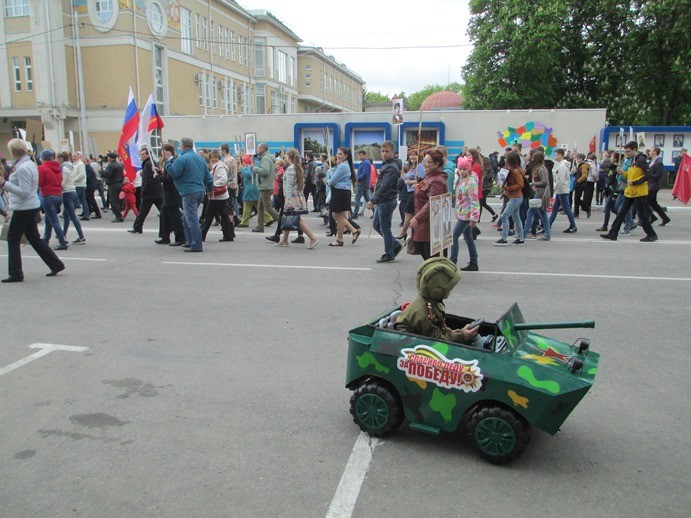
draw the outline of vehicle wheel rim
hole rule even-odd
[[[475,438],[478,445],[483,452],[492,456],[500,456],[510,454],[516,446],[516,434],[512,427],[505,420],[498,418],[488,418],[481,421],[477,426],[475,433]]]
[[[370,429],[376,430],[384,427],[389,422],[389,410],[385,400],[374,394],[366,394],[357,399],[355,411],[358,420]]]

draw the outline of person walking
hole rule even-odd
[[[40,238],[37,225],[37,217],[40,210],[40,202],[37,194],[39,186],[39,173],[35,163],[28,157],[28,147],[26,142],[20,139],[11,139],[8,144],[8,149],[14,160],[11,176],[7,180],[0,174],[0,191],[5,191],[9,193],[10,207],[13,211],[7,236],[8,248],[8,264],[9,276],[1,281],[5,283],[14,283],[24,281],[21,253],[21,239],[24,235],[34,250],[49,268],[48,276],[54,276],[65,269],[65,265],[57,256],[47,243]]]
[[[513,151],[508,154],[506,161],[506,167],[509,171],[503,186],[504,193],[508,200],[507,204],[502,213],[501,218],[502,235],[500,239],[493,244],[496,246],[504,246],[509,245],[507,241],[509,230],[509,218],[513,217],[515,231],[517,239],[512,243],[516,245],[524,245],[524,237],[523,226],[520,214],[520,209],[523,199],[523,178],[524,172],[521,166],[521,157],[517,152]]]
[[[113,223],[124,222],[121,211],[120,193],[122,189],[124,174],[124,169],[122,164],[118,160],[118,155],[112,152],[107,154],[108,163],[102,173],[102,177],[105,179],[108,186],[108,203],[114,216]]]
[[[269,214],[273,220],[271,223],[266,223],[267,226],[278,220],[280,216],[271,205],[271,198],[273,190],[275,177],[275,163],[268,151],[268,145],[264,143],[260,143],[257,148],[259,161],[252,168],[252,172],[257,179],[256,183],[259,191],[259,199],[257,205],[258,218],[257,227],[253,228],[251,232],[256,232],[263,233],[265,224],[265,213]]]
[[[356,175],[353,164],[350,148],[340,147],[337,152],[337,160],[338,164],[331,178],[328,183],[331,188],[331,194],[330,207],[332,215],[336,223],[336,240],[328,245],[331,246],[343,246],[343,232],[346,227],[353,235],[353,245],[357,240],[359,234],[357,230],[348,220],[348,215],[351,209],[352,186],[356,180]]]
[[[398,190],[397,186],[401,173],[401,161],[394,157],[394,145],[392,141],[386,141],[381,144],[382,165],[373,196],[367,203],[367,209],[374,210],[373,228],[382,236],[384,243],[384,254],[376,261],[380,263],[393,262],[404,246],[397,241],[391,230],[393,214],[397,205]],[[353,243],[357,240],[362,230],[357,230],[353,237]]]
[[[228,170],[225,164],[221,159],[220,154],[217,150],[213,150],[208,156],[212,165],[213,190],[208,193],[209,199],[207,205],[202,228],[202,241],[205,241],[208,232],[215,218],[220,218],[223,237],[218,241],[223,242],[234,241],[235,235],[233,222],[230,220],[227,207],[229,198],[227,183],[228,183]]]
[[[296,149],[290,148],[286,153],[285,157],[288,163],[283,178],[284,205],[283,210],[284,214],[289,213],[303,215],[309,214],[306,198],[304,197],[306,179],[303,172],[299,154]],[[299,224],[299,228],[309,237],[310,241],[307,249],[314,249],[320,241],[318,239],[301,216]],[[291,230],[282,230],[282,234],[281,239],[274,245],[278,247],[285,247],[289,246],[288,238]]]
[[[161,231],[161,237],[154,242],[157,244],[166,244],[170,246],[181,246],[185,244],[184,229],[181,211],[182,205],[182,201],[173,180],[165,171],[165,163],[168,159],[175,161],[175,149],[173,145],[165,143],[162,147],[162,156],[160,162],[160,168],[156,171],[157,179],[162,185]],[[174,241],[170,242],[170,234],[174,233]]]
[[[134,221],[133,226],[128,232],[141,234],[143,231],[143,225],[152,207],[156,205],[157,211],[161,212],[163,194],[162,189],[162,185],[158,180],[154,179],[154,166],[147,148],[142,148],[140,152],[141,166],[142,164],[141,175],[142,184],[141,187],[141,201],[139,205],[139,213]],[[163,237],[159,221],[159,238]]]
[[[556,168],[554,172],[554,189],[555,197],[549,221],[550,228],[551,228],[560,210],[563,210],[569,221],[569,227],[562,232],[567,233],[576,233],[577,229],[574,216],[571,210],[570,195],[570,165],[565,159],[565,153],[563,149],[559,148],[555,150],[554,156],[556,163]]]
[[[189,252],[203,252],[201,229],[199,219],[199,207],[203,202],[205,196],[206,188],[212,189],[213,181],[204,159],[194,152],[194,141],[190,138],[184,136],[181,141],[182,154],[174,161],[170,158],[166,163],[166,172],[173,178],[176,187],[181,196],[184,216],[184,225],[187,247],[182,247]]]
[[[60,165],[63,177],[62,182],[62,195],[63,209],[62,213],[63,219],[63,234],[66,240],[70,222],[71,220],[74,225],[79,237],[71,244],[85,244],[85,239],[81,225],[76,213],[76,206],[78,202],[78,197],[74,180],[74,171],[73,164],[69,161],[71,156],[66,152],[58,154],[58,161]]]
[[[478,255],[473,234],[473,229],[479,220],[480,214],[480,207],[478,181],[476,175],[472,173],[472,157],[460,157],[457,162],[459,177],[456,182],[455,187],[456,202],[454,206],[457,221],[454,228],[450,256],[451,263],[457,264],[459,249],[459,238],[463,235],[469,254],[469,263],[460,270],[465,271],[479,271]]]
[[[526,232],[531,232],[535,215],[538,214],[541,220],[545,234],[540,240],[547,241],[551,241],[551,230],[547,214],[547,210],[551,197],[548,178],[548,172],[545,164],[543,152],[534,152],[531,158],[531,178],[530,185],[535,192],[534,199],[540,200],[540,207],[529,207],[527,214],[525,226]],[[529,233],[526,238],[534,239],[538,238],[536,234]]]
[[[42,239],[49,245],[53,229],[59,242],[56,250],[68,250],[68,242],[65,238],[59,220],[58,211],[62,203],[62,172],[59,164],[55,159],[55,151],[46,148],[41,154],[42,164],[38,167],[39,181],[39,186],[45,215],[44,222],[44,231]]]

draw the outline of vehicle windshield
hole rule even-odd
[[[495,352],[509,355],[513,355],[515,352],[526,339],[529,332],[526,330],[516,330],[515,324],[520,323],[525,323],[525,320],[520,309],[515,302],[505,314],[500,317],[497,321],[497,328],[502,335],[496,337]]]

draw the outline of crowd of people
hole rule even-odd
[[[358,152],[359,166],[355,168],[351,148],[339,147],[334,157],[307,152],[303,158],[295,148],[273,156],[265,142],[258,145],[256,155],[234,156],[226,143],[216,150],[196,150],[192,138],[182,138],[180,155],[172,145],[164,144],[157,163],[146,148],[141,149],[141,169],[131,181],[116,153],[108,153],[97,160],[78,153],[56,153],[48,148],[35,157],[23,140],[13,139],[8,147],[14,161],[0,177],[0,190],[8,193],[13,214],[7,234],[9,249],[9,277],[2,282],[23,281],[19,243],[24,236],[48,266],[52,277],[65,268],[49,244],[55,233],[55,251],[87,243],[82,222],[100,218],[111,210],[114,223],[123,223],[131,210],[135,218],[128,232],[141,235],[153,205],[159,210],[157,245],[179,246],[186,252],[202,252],[211,225],[221,225],[223,243],[235,241],[235,227],[249,227],[252,217],[257,216],[252,232],[261,233],[275,223],[275,232],[265,238],[279,247],[305,243],[311,251],[320,241],[307,223],[309,197],[327,229],[331,247],[344,247],[344,235],[350,234],[354,246],[363,232],[357,220],[367,209],[372,211],[372,228],[383,237],[384,252],[376,262],[393,262],[403,249],[426,260],[430,257],[430,197],[451,192],[456,219],[449,254],[454,265],[458,262],[460,237],[465,241],[470,261],[460,270],[479,271],[476,241],[483,209],[491,215],[492,226],[502,233],[494,246],[523,245],[527,239],[551,241],[553,223],[563,213],[570,223],[563,233],[577,233],[577,218],[592,216],[593,203],[604,205],[604,224],[598,229],[607,240],[630,235],[639,224],[646,233],[641,242],[659,239],[651,224],[659,218],[663,227],[671,220],[656,200],[664,174],[659,148],[653,147],[646,156],[633,141],[626,144],[622,152],[608,151],[599,163],[595,154],[573,156],[560,148],[549,158],[540,146],[523,155],[520,143],[506,149],[502,157],[496,151],[485,158],[479,148],[468,148],[450,161],[446,147],[410,148],[404,161],[396,155],[393,141],[381,143],[381,167],[376,169],[364,149]],[[488,197],[501,192],[503,208],[498,214],[487,202]],[[396,234],[391,230],[397,206],[401,220]],[[71,243],[67,237],[71,222],[78,236]],[[6,200],[0,195],[0,214],[7,216]],[[43,219],[43,236],[39,235],[37,223]],[[297,231],[297,236],[289,241],[290,231]],[[610,214],[616,215],[610,227]]]

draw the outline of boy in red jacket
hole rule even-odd
[[[135,216],[138,216],[139,214],[136,204],[136,192],[134,186],[130,183],[129,178],[125,175],[123,182],[123,186],[120,194],[120,198],[123,202],[125,209],[123,215],[123,219],[125,219],[130,209],[134,212]]]

